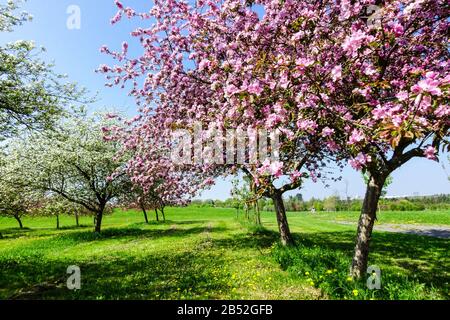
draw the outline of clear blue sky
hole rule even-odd
[[[23,8],[34,16],[33,22],[26,24],[10,34],[0,34],[0,43],[22,39],[35,41],[37,45],[43,45],[47,50],[46,57],[55,62],[57,72],[66,73],[71,79],[88,88],[93,92],[99,92],[100,101],[91,107],[92,110],[108,108],[123,111],[130,115],[134,114],[136,109],[133,100],[127,96],[127,92],[118,88],[105,88],[103,76],[93,72],[102,62],[107,64],[112,61],[98,50],[104,43],[113,49],[118,49],[123,41],[130,39],[129,33],[135,27],[137,22],[123,22],[113,27],[109,22],[116,12],[116,8],[113,0],[28,0]],[[388,190],[388,195],[400,195],[450,193],[450,183],[441,165],[424,159],[415,159],[396,172],[393,176],[393,183]],[[330,187],[326,189],[320,182],[315,184],[308,181],[301,192],[307,200],[312,197],[320,198],[337,193],[344,196],[346,187],[344,182],[330,183]],[[342,173],[348,182],[349,196],[362,196],[364,192],[364,186],[360,173],[348,168]],[[213,189],[203,193],[202,198],[223,199],[229,197],[230,181],[219,181]],[[69,16],[66,12],[69,5],[77,5],[81,10],[81,30],[70,30],[65,26]],[[143,9],[151,5],[151,1],[145,0],[123,0],[135,7]],[[447,174],[450,173],[450,167],[446,155],[441,159],[447,168]],[[138,52],[140,46],[130,43],[130,52]],[[3,4],[6,0],[0,0]]]

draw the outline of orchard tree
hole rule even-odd
[[[155,210],[156,218],[159,222],[159,211],[165,220],[164,210],[166,206],[175,205],[186,205],[199,191],[212,185],[211,175],[217,175],[217,171],[212,168],[193,167],[173,162],[171,154],[172,144],[170,130],[161,126],[161,120],[148,114],[145,121],[135,124],[133,120],[124,120],[122,126],[104,127],[105,140],[114,141],[122,146],[118,156],[121,157],[125,155],[130,159],[126,164],[127,175],[130,179],[127,183],[132,194],[124,195],[125,203],[133,203],[141,208],[150,208]],[[123,121],[119,116],[111,114],[108,116],[115,121]],[[140,120],[141,115],[134,119]],[[209,176],[205,178],[206,171]]]
[[[162,182],[159,185],[145,191],[141,186],[137,185],[130,184],[126,189],[130,191],[124,192],[120,197],[119,203],[123,206],[128,207],[133,207],[138,208],[142,211],[146,223],[149,224],[148,214],[148,210],[155,210],[155,215],[156,221],[159,221],[159,211],[162,215],[165,222],[165,214],[164,210],[166,206],[172,204],[176,205],[181,204],[180,199],[175,199],[169,200],[166,196],[165,200],[159,195],[164,193]]]
[[[46,216],[55,217],[56,219],[56,229],[60,229],[60,215],[65,214],[66,212],[66,206],[67,202],[63,201],[60,200],[55,197],[48,197],[42,200],[43,202],[38,211],[40,216]]]
[[[369,245],[380,199],[392,173],[413,158],[420,157],[438,161],[438,150],[448,147],[450,118],[449,95],[449,21],[450,11],[448,1],[407,0],[403,1],[377,1],[375,20],[363,16],[362,9],[369,1],[341,2],[346,4],[337,16],[324,21],[331,23],[327,32],[328,36],[322,35],[323,43],[313,43],[319,52],[333,52],[323,64],[329,72],[311,74],[321,83],[320,88],[316,83],[317,93],[327,98],[324,106],[335,111],[329,114],[330,126],[335,130],[334,139],[343,157],[348,158],[351,166],[367,175],[367,189],[358,226],[357,238],[351,272],[356,278],[365,275],[368,263]]]
[[[95,215],[95,232],[101,232],[102,217],[124,190],[126,185],[125,162],[123,157],[116,157],[120,147],[118,143],[104,140],[103,131],[103,126],[113,126],[112,120],[107,120],[100,116],[86,116],[78,112],[61,123],[61,130],[48,132],[44,134],[35,134],[22,142],[18,141],[14,144],[11,162],[16,164],[17,171],[21,172],[33,188],[54,194],[70,202],[81,206]]]
[[[358,277],[364,274],[367,264],[369,241],[384,180],[396,169],[414,157],[435,158],[437,151],[448,135],[448,44],[449,4],[443,0],[352,1],[318,0],[314,1],[274,0],[252,1],[258,6],[248,6],[248,2],[236,0],[211,0],[192,3],[180,0],[159,0],[149,12],[139,13],[117,1],[118,12],[111,22],[116,23],[124,16],[152,20],[151,27],[136,29],[132,34],[144,48],[142,57],[130,57],[128,42],[123,43],[121,52],[105,47],[101,49],[121,62],[119,66],[101,66],[100,70],[108,75],[112,85],[131,83],[131,92],[140,104],[143,116],[135,119],[137,130],[131,133],[130,140],[137,140],[144,151],[154,127],[147,124],[151,117],[160,130],[167,128],[191,128],[193,121],[200,121],[205,125],[216,124],[221,130],[240,126],[281,131],[279,161],[261,160],[253,166],[235,166],[256,181],[258,193],[273,199],[282,240],[286,244],[292,243],[282,198],[282,193],[301,187],[303,179],[320,177],[325,160],[338,153],[336,160],[350,159],[352,167],[369,171],[370,179],[358,229],[358,239],[351,273]],[[281,183],[279,177],[291,177],[287,183]],[[227,173],[230,166],[222,166]]]
[[[252,208],[254,212],[255,224],[261,225],[260,207],[259,204],[260,197],[255,193],[255,188],[254,181],[249,179],[248,177],[244,177],[242,186],[239,179],[235,179],[233,182],[233,186],[231,191],[232,199],[236,202],[238,212],[241,205],[242,205],[244,209],[245,214],[245,218],[250,221],[250,211]]]
[[[47,194],[43,196],[39,206],[36,209],[35,214],[41,216],[48,216],[56,218],[56,229],[60,229],[60,215],[73,215],[75,218],[76,226],[79,227],[79,216],[87,214],[87,210],[82,206],[76,203],[69,201],[65,198],[58,195],[52,194]]]
[[[90,100],[85,98],[85,90],[77,88],[75,84],[66,82],[65,77],[54,72],[53,65],[44,62],[40,55],[46,50],[36,48],[34,42],[20,40],[0,46],[0,140],[16,135],[23,129],[43,130],[52,128],[64,112],[63,106],[73,103],[86,102]],[[0,4],[0,33],[12,31],[14,27],[22,24],[26,21],[31,19],[27,13],[16,13],[19,1],[8,1],[7,4]]]
[[[255,162],[247,153],[244,163],[223,161],[220,151],[216,165],[209,164],[200,169],[209,183],[216,175],[235,173],[240,169],[254,182],[256,195],[273,199],[282,243],[287,245],[294,243],[289,227],[283,200],[284,193],[301,187],[304,179],[311,178],[315,180],[323,174],[319,171],[327,162],[336,145],[330,137],[334,130],[323,125],[327,110],[316,107],[324,97],[315,95],[315,89],[308,84],[315,79],[302,82],[306,71],[314,66],[315,61],[308,58],[307,42],[301,46],[299,32],[302,27],[301,15],[309,15],[311,5],[302,1],[255,1],[266,10],[263,18],[244,1],[198,1],[192,5],[186,1],[165,0],[155,1],[155,5],[148,13],[138,13],[117,1],[118,12],[111,22],[116,23],[124,16],[131,18],[138,17],[156,22],[148,28],[138,28],[132,34],[140,43],[145,51],[141,57],[129,57],[129,44],[125,41],[119,53],[103,46],[102,51],[111,55],[120,62],[119,66],[100,66],[99,71],[106,74],[112,85],[132,84],[131,94],[135,96],[140,107],[141,115],[134,119],[134,130],[129,131],[129,139],[134,148],[138,144],[144,159],[148,159],[147,153],[154,153],[154,144],[148,142],[168,129],[181,128],[191,131],[196,121],[209,129],[214,128],[220,130],[247,128],[254,132],[262,130],[279,136],[278,152],[273,145],[267,147],[267,156],[260,152]],[[260,146],[268,143],[259,139]],[[140,79],[145,79],[142,87]]]
[[[7,155],[3,155],[0,162],[0,215],[16,219],[21,229],[23,229],[22,217],[26,215],[30,215],[34,214],[41,204],[41,200],[43,196],[42,192],[37,191],[28,185],[21,174],[16,169],[9,160],[10,160]]]

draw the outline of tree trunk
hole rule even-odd
[[[78,213],[75,213],[76,225],[78,228],[79,226],[79,218]]]
[[[159,222],[159,216],[158,211],[159,210],[155,209],[156,219],[157,222]]]
[[[104,210],[100,210],[102,211],[97,212],[95,218],[95,231],[96,233],[100,233],[101,231],[101,227],[103,215]]]
[[[284,246],[288,246],[295,245],[295,242],[290,231],[288,223],[284,204],[281,192],[275,192],[272,198],[274,205],[275,210],[280,233],[281,241]]]
[[[143,212],[146,224],[150,223],[149,222],[146,210],[144,206],[141,207]]]
[[[163,222],[166,222],[165,212],[164,211],[164,207],[163,207],[160,209],[163,217]]]
[[[356,278],[360,278],[364,276],[367,270],[368,263],[369,247],[374,224],[375,223],[378,205],[385,179],[382,177],[375,178],[371,176],[368,183],[364,200],[358,225],[355,249],[351,270],[351,275]]]
[[[56,215],[56,223],[57,221],[56,227],[59,231],[60,228],[60,224],[59,215]]]
[[[261,216],[260,209],[258,201],[256,201],[255,206],[256,220],[256,224],[261,226],[262,224],[261,220]]]
[[[19,215],[14,215],[14,217],[17,221],[19,223],[20,229],[23,229],[23,225],[21,219]]]

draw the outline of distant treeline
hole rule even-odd
[[[323,199],[311,199],[305,202],[300,194],[296,196],[291,196],[285,199],[285,206],[287,211],[295,212],[308,211],[324,211],[328,212],[339,211],[361,211],[362,199],[342,199],[337,196],[333,196]],[[450,194],[441,194],[443,195],[423,196],[416,196],[397,198],[384,198],[380,200],[379,209],[386,211],[412,211],[435,210],[450,210]],[[242,208],[243,204],[239,203],[235,200],[231,198],[224,201],[218,200],[196,200],[192,202],[192,206],[203,207],[236,208]],[[274,211],[273,203],[271,199],[260,199],[259,202],[260,209],[263,211]]]

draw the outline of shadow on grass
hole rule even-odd
[[[40,238],[49,236],[54,235],[60,231],[83,230],[93,230],[93,226],[85,225],[80,225],[79,227],[75,226],[65,227],[61,227],[60,229],[52,228],[22,228],[24,229],[16,228],[2,229],[0,232],[3,236],[3,238],[0,238],[0,241],[5,240],[10,240],[15,239],[26,236],[31,236],[34,238]]]
[[[144,222],[138,222],[131,224],[128,225],[129,227],[134,228],[138,227],[139,228],[147,226],[162,226],[167,225],[165,226],[177,225],[175,226],[184,225],[193,225],[204,224],[208,222],[207,220],[195,220],[177,221],[168,220],[164,221],[149,221],[148,223]]]
[[[224,268],[225,262],[219,250],[202,249],[198,246],[186,252],[174,252],[144,256],[126,252],[110,255],[100,256],[98,260],[82,261],[74,261],[70,259],[48,259],[44,253],[84,243],[112,239],[134,240],[139,239],[154,239],[164,237],[187,237],[205,232],[205,226],[196,226],[181,229],[180,225],[199,224],[199,220],[198,221],[166,222],[168,229],[156,230],[133,228],[109,228],[98,234],[87,231],[77,231],[56,235],[49,239],[35,241],[32,247],[10,252],[0,257],[0,269],[2,273],[0,280],[0,298],[35,299],[215,299],[221,297],[221,292],[227,292],[231,289],[230,276]],[[374,232],[369,264],[380,266],[382,270],[397,270],[439,289],[443,293],[448,295],[449,270],[450,266],[448,250],[449,240],[412,235],[382,232]],[[343,254],[350,265],[356,232],[350,231],[295,234],[297,244],[310,248],[316,247],[338,254]],[[277,232],[259,228],[251,230],[246,234],[240,234],[226,238],[212,240],[213,247],[225,248],[229,250],[251,248],[268,248],[280,238]],[[73,292],[65,288],[66,268],[72,264],[80,266],[82,274],[82,290]],[[209,232],[222,232],[228,229],[220,227],[212,227]]]
[[[437,288],[443,293],[448,296],[448,285],[450,278],[450,271],[449,240],[415,235],[384,232],[375,232],[372,239],[369,258],[369,265],[378,265],[382,271],[397,272]],[[348,257],[349,265],[353,254],[355,237],[355,232],[348,231],[337,232],[310,233],[296,236],[297,243],[306,247],[317,247],[330,250],[337,253],[341,253]]]
[[[75,232],[58,235],[57,238],[61,240],[69,240],[72,242],[80,243],[85,242],[98,241],[121,238],[130,238],[134,239],[139,238],[145,238],[152,239],[166,237],[186,237],[202,233],[205,231],[205,227],[195,227],[183,229],[176,226],[178,225],[173,225],[166,229],[151,229],[129,228],[112,228],[104,229],[101,233],[85,232]],[[221,232],[226,231],[227,228],[215,227],[210,230],[213,232]]]
[[[214,239],[213,242],[214,246],[222,248],[226,248],[230,249],[232,248],[236,249],[253,248],[267,248],[272,246],[275,242],[279,240],[279,234],[271,230],[263,229],[262,228],[257,230],[251,230],[246,234],[241,234],[231,237],[223,239]]]
[[[81,263],[76,261],[64,260],[55,261],[39,260],[24,261],[13,268],[0,260],[0,265],[5,276],[0,281],[0,288],[9,288],[0,290],[0,298],[9,299],[171,299],[218,299],[221,293],[230,291],[230,274],[223,268],[224,262],[221,256],[207,251],[198,250],[186,252],[162,255],[132,256],[109,257],[97,262]],[[71,291],[66,288],[65,283],[67,278],[66,271],[67,267],[74,264],[81,268],[81,291]]]

